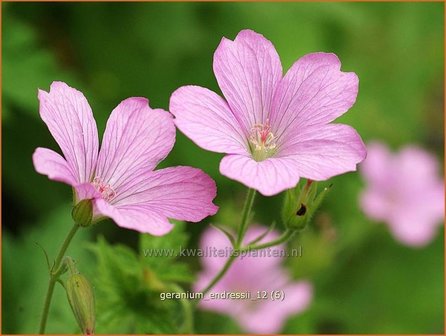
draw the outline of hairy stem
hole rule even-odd
[[[62,245],[56,258],[53,266],[50,272],[50,278],[48,287],[43,308],[42,315],[40,323],[39,334],[44,334],[50,306],[55,285],[58,280],[59,276],[59,270],[65,253],[72,240],[79,228],[79,225],[75,224],[69,232]]]

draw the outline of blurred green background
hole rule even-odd
[[[2,73],[3,190],[2,269],[2,311],[3,333],[36,333],[48,277],[44,256],[37,244],[43,246],[53,258],[64,236],[71,226],[70,210],[71,190],[67,186],[53,182],[33,170],[31,155],[37,146],[59,149],[38,114],[37,88],[48,90],[52,80],[62,80],[82,91],[90,102],[101,134],[111,110],[122,100],[130,96],[149,97],[152,106],[167,109],[170,95],[177,87],[187,84],[200,85],[219,92],[212,70],[212,54],[223,36],[233,39],[241,29],[250,28],[263,34],[275,44],[285,70],[300,56],[313,51],[334,52],[341,58],[343,70],[356,72],[360,79],[360,90],[356,105],[340,120],[355,127],[366,142],[377,139],[385,142],[395,149],[410,143],[415,143],[431,151],[443,162],[444,23],[442,3],[58,3],[2,3],[3,60]],[[370,222],[358,208],[358,195],[364,186],[359,174],[351,173],[332,179],[334,187],[312,225],[296,243],[303,246],[303,257],[285,262],[294,277],[309,279],[315,284],[315,297],[307,312],[288,320],[283,333],[444,333],[444,251],[443,228],[434,241],[424,249],[412,249],[401,245],[391,237],[385,226]],[[123,265],[137,264],[138,233],[118,228],[112,221],[105,221],[76,237],[68,253],[79,261],[79,268],[94,282],[99,307],[97,332],[176,332],[158,326],[145,289],[130,293],[136,286],[121,291],[119,280],[114,306],[121,304],[122,309],[117,318],[125,322],[113,324],[113,313],[105,300],[107,284],[100,283],[120,272],[119,263],[110,276],[103,272],[111,269],[92,247],[100,235],[111,244],[121,244]],[[221,155],[203,151],[177,131],[177,141],[173,151],[161,166],[188,165],[200,167],[216,180],[218,188],[217,204],[222,208],[214,218],[185,226],[191,247],[196,246],[201,232],[212,222],[233,225],[238,222],[245,191],[241,185],[219,175],[218,166]],[[61,288],[57,288],[47,330],[53,333],[75,333],[77,328]],[[230,333],[243,331],[227,317],[207,312],[196,314],[196,333]],[[266,225],[279,218],[281,195],[273,198],[257,197],[255,220]],[[181,261],[195,274],[199,269],[199,261],[191,257]],[[126,269],[122,282],[130,278],[132,270]],[[147,300],[128,300],[129,296],[139,298],[141,293]]]

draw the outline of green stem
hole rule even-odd
[[[46,323],[50,305],[53,291],[54,291],[54,287],[56,282],[52,276],[51,275],[50,279],[45,299],[43,311],[41,321],[40,323],[39,334],[44,334],[45,332]]]
[[[226,273],[232,264],[236,259],[238,254],[234,252],[236,252],[240,247],[247,229],[249,220],[255,197],[256,193],[255,189],[248,189],[247,195],[243,209],[241,223],[239,227],[238,234],[235,242],[234,251],[231,255],[227,260],[223,267],[216,276],[215,276],[204,290],[202,290],[203,297],[217,284]]]
[[[256,193],[256,189],[248,189],[248,190],[243,210],[241,224],[239,228],[235,246],[237,250],[241,245],[248,226],[249,219],[254,201]]]
[[[296,231],[295,231],[288,230],[284,231],[282,235],[276,239],[269,242],[257,245],[249,245],[240,249],[239,251],[241,252],[250,251],[263,249],[279,245],[288,241],[293,237]]]
[[[49,283],[45,299],[39,330],[39,334],[44,334],[50,306],[55,285],[57,281],[60,274],[58,272],[60,268],[62,260],[66,251],[74,236],[79,228],[79,225],[75,224],[74,225],[68,234],[63,243],[55,260],[53,267],[51,268],[50,277]]]
[[[217,284],[226,273],[232,264],[236,259],[236,253],[233,253],[227,260],[223,267],[219,272],[208,285],[204,290],[202,290],[203,297]]]

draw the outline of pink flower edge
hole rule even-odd
[[[167,218],[197,222],[208,216],[217,213],[218,207],[211,202],[216,196],[216,186],[214,181],[199,169],[188,167],[176,167],[157,170],[153,170],[160,161],[164,159],[171,150],[175,141],[175,128],[172,116],[164,110],[150,108],[148,99],[139,97],[129,98],[121,102],[113,111],[108,121],[100,151],[96,125],[90,106],[81,92],[61,82],[55,82],[51,85],[50,92],[39,90],[40,114],[62,151],[63,156],[47,148],[37,148],[33,155],[33,161],[36,171],[47,176],[51,179],[71,185],[76,192],[76,200],[92,199],[94,203],[94,218],[111,217],[119,226],[155,235],[167,234],[173,228]]]

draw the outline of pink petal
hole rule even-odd
[[[313,287],[311,283],[307,281],[301,281],[297,282],[289,283],[284,289],[286,296],[283,302],[286,304],[280,305],[280,309],[282,313],[290,315],[294,314],[298,314],[302,312],[307,309],[311,302],[313,298]]]
[[[402,189],[406,189],[407,182],[410,181],[410,188],[415,191],[417,189],[428,189],[429,187],[438,183],[438,163],[435,156],[419,147],[411,145],[404,148],[398,153],[392,154],[384,144],[379,142],[372,142],[367,145],[367,149],[368,153],[367,158],[361,165],[361,172],[367,181],[382,190],[395,189],[394,185]]]
[[[183,133],[191,139],[199,146],[207,150],[225,153],[241,154],[247,152],[248,145],[236,118],[224,100],[212,91],[198,86],[185,86],[176,90],[172,95],[170,99],[170,112],[175,115],[175,124]]]
[[[165,217],[193,222],[197,222],[210,215],[214,215],[218,209],[212,202],[216,195],[216,186],[214,181],[207,175],[198,169],[189,167],[173,167],[150,172],[144,172],[130,180],[112,202],[119,210],[122,207],[131,207],[135,209],[140,207]]]
[[[433,218],[415,209],[407,209],[394,210],[390,218],[390,229],[395,238],[404,244],[415,247],[422,247],[427,245],[434,237],[437,232],[439,226],[441,225],[442,217]]]
[[[248,134],[254,124],[265,123],[271,110],[273,95],[282,76],[282,66],[278,55],[272,43],[261,35],[250,30],[242,30],[233,41],[223,38],[214,55],[214,61],[213,66],[215,75],[219,85],[231,109],[236,115],[246,134]]]
[[[377,220],[385,220],[393,208],[390,200],[390,197],[386,197],[386,194],[383,194],[381,190],[374,188],[370,188],[363,192],[360,198],[360,204],[362,209],[367,216],[372,219]]]
[[[150,171],[162,160],[166,157],[173,147],[175,139],[175,128],[171,114],[161,109],[150,109],[147,98],[128,98],[120,103],[113,111],[107,123],[99,156],[95,177],[99,179],[103,184],[108,184],[118,195],[122,185],[142,171]]]
[[[37,148],[33,154],[33,163],[36,171],[41,174],[47,175],[49,179],[65,183],[71,185],[76,185],[76,179],[73,175],[71,168],[63,157],[57,153],[49,149],[45,148]]]
[[[212,290],[212,293],[235,292],[250,292],[252,301],[248,299],[244,300],[232,299],[208,299],[207,297],[199,303],[201,308],[227,314],[235,318],[244,327],[249,330],[250,326],[247,326],[243,323],[252,316],[255,316],[257,311],[262,309],[264,304],[261,300],[256,300],[257,295],[257,291],[269,291],[284,289],[285,284],[288,280],[288,274],[281,268],[279,263],[269,263],[269,267],[258,267],[264,263],[264,257],[247,257],[244,259],[240,256],[233,264]],[[206,268],[200,275],[197,283],[194,287],[195,290],[202,290],[216,274],[219,269],[212,270]],[[270,310],[272,315],[275,312]]]
[[[204,251],[211,251],[211,249],[215,250],[217,255],[211,252],[204,256],[200,259],[204,267],[210,274],[211,272],[210,276],[215,276],[217,272],[221,269],[229,256],[227,251],[232,251],[232,247],[231,243],[224,233],[220,232],[217,228],[209,227],[202,235],[200,242],[200,248]],[[224,251],[226,253],[222,256],[218,255],[219,251]],[[204,286],[200,288],[201,290]]]
[[[77,183],[90,181],[96,165],[98,150],[98,139],[96,123],[93,117],[91,109],[86,99],[82,93],[62,82],[52,82],[49,93],[39,90],[38,96],[40,103],[40,115],[42,119],[46,124],[54,138],[60,147]]]
[[[76,195],[76,202],[78,202],[85,199],[92,199],[101,198],[101,194],[97,191],[91,183],[85,183],[77,185],[74,188]]]
[[[129,229],[135,230],[141,233],[148,233],[157,236],[165,235],[173,229],[173,226],[166,217],[146,207],[138,205],[130,205],[122,206],[118,208],[108,203],[102,199],[96,199],[96,207],[101,214],[114,220],[118,226]]]
[[[364,159],[366,155],[366,151],[365,146],[357,132],[349,126],[341,124],[329,124],[327,125],[317,125],[300,129],[293,138],[288,139],[280,149],[279,156],[288,161],[290,166],[292,165],[298,175],[302,177],[314,180],[325,180],[331,177],[350,171],[356,171],[356,165]]]
[[[105,215],[100,212],[97,206],[97,202],[99,201],[103,202],[101,195],[94,187],[91,183],[84,183],[74,186],[75,196],[75,204],[83,200],[87,199],[92,200],[93,204],[93,221],[97,220],[105,216]]]
[[[289,276],[285,268],[281,267],[281,263],[285,260],[272,254],[261,254],[264,253],[271,253],[266,250],[260,250],[256,251],[253,251],[246,255],[242,253],[233,264],[225,279],[226,286],[232,290],[250,290],[255,293],[258,290],[270,290],[280,288],[288,281]],[[261,278],[259,278],[259,274],[263,274]]]
[[[211,299],[205,296],[205,298],[199,302],[198,307],[205,310],[208,310],[224,314],[231,314],[237,309],[234,304],[231,300],[217,299]],[[212,280],[215,276],[217,272],[210,272],[206,270],[199,273],[197,280],[193,286],[194,291],[199,292],[203,290]],[[228,290],[225,279],[228,275],[226,274],[211,290],[212,293],[221,293]],[[231,273],[231,270],[227,271]]]
[[[368,145],[369,156],[362,166],[361,171],[369,185],[361,197],[361,205],[366,215],[373,219],[384,221],[388,225],[393,236],[403,244],[415,247],[421,247],[427,245],[435,236],[438,226],[442,225],[444,214],[444,187],[443,180],[438,173],[438,164],[435,157],[421,148],[414,146],[407,146],[398,153],[392,154],[384,144],[375,142]]]
[[[220,171],[222,175],[240,182],[249,187],[255,189],[265,196],[271,196],[279,193],[287,189],[295,187],[298,182],[300,177],[295,165],[290,164],[290,160],[279,158],[272,158],[258,162],[247,156],[239,155],[227,155],[222,160],[220,164]]]
[[[392,156],[387,147],[382,144],[377,142],[374,142],[367,145],[367,157],[361,164],[361,172],[364,177],[371,183],[381,186],[383,189],[388,183],[388,177],[390,172],[392,168]]]
[[[413,185],[412,188],[422,188],[426,189],[426,185],[436,185],[438,182],[439,166],[435,156],[423,149],[415,146],[408,146],[403,149],[394,157],[392,170],[399,172],[396,177],[402,183],[406,183],[410,180]]]
[[[444,219],[445,209],[445,187],[443,178],[437,175],[437,181],[428,186],[430,189],[419,195],[426,201],[425,205],[427,216],[434,219],[432,221],[440,223]]]
[[[354,72],[345,73],[340,71],[340,62],[336,55],[323,53],[312,53],[304,56],[294,63],[279,84],[274,97],[271,118],[271,124],[279,137],[293,132],[298,127],[329,123],[344,113],[354,104],[358,91],[358,78]]]
[[[240,314],[240,321],[246,330],[253,333],[268,333],[266,334],[278,333],[282,330],[287,319],[291,316],[296,315],[307,309],[312,300],[313,292],[312,285],[308,282],[302,281],[289,284],[284,288],[277,288],[273,290],[284,290],[284,301],[274,301],[270,299],[266,300],[259,305],[258,309],[250,311],[245,314]]]

